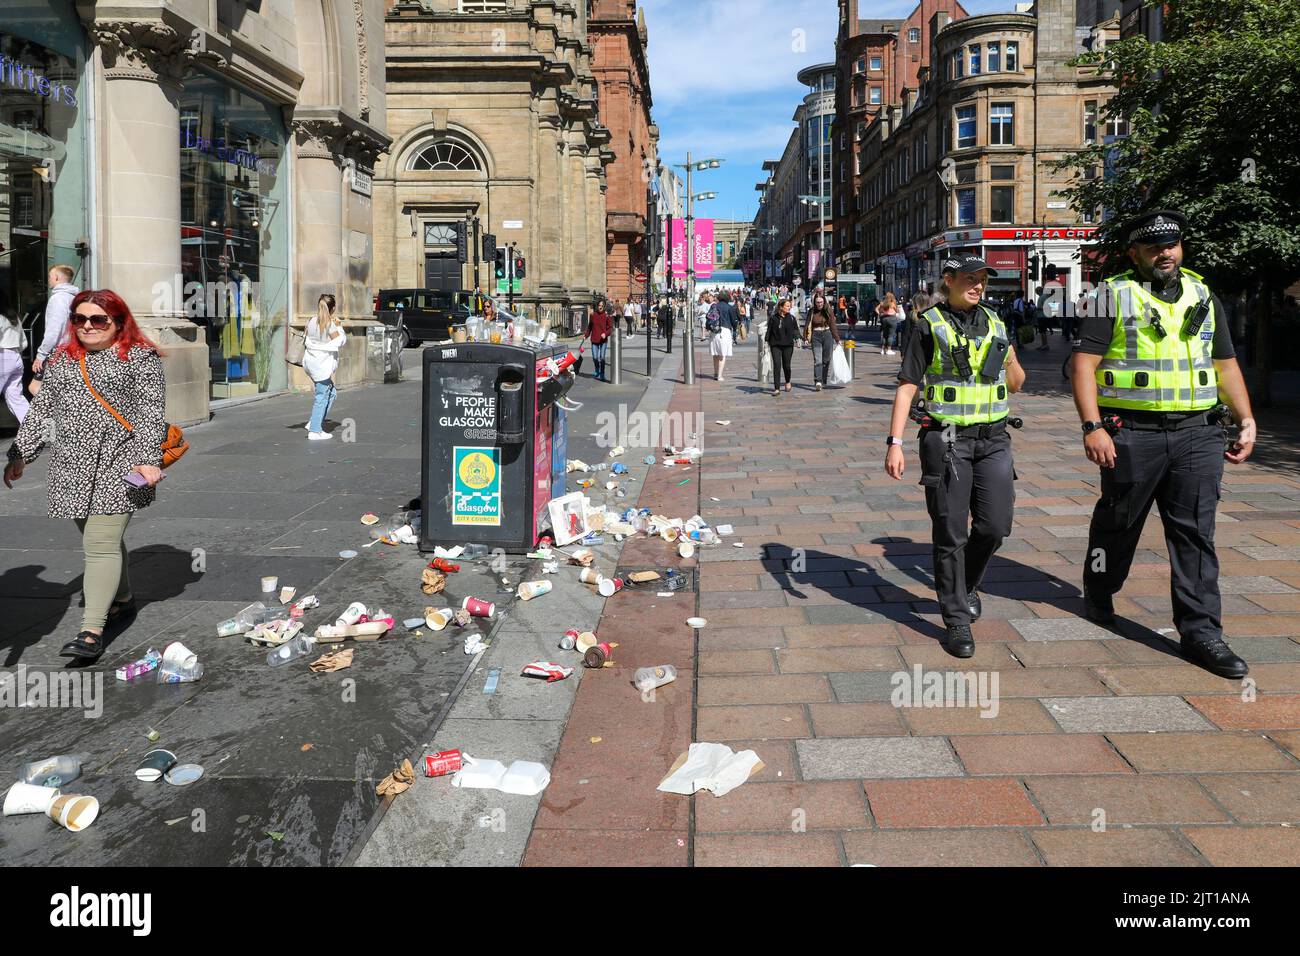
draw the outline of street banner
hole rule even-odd
[[[714,269],[714,220],[697,218],[694,222],[695,236],[694,267],[697,280],[710,278]],[[667,238],[669,278],[683,279],[686,275],[687,267],[685,220],[675,217],[672,222],[672,234]]]

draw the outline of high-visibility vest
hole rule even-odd
[[[1006,417],[1009,409],[1005,365],[1000,366],[997,378],[987,378],[980,373],[985,357],[996,340],[1009,343],[1005,325],[995,313],[981,305],[989,323],[989,330],[981,339],[970,338],[947,319],[937,305],[923,314],[929,325],[934,345],[931,363],[925,374],[925,390],[926,410],[937,420],[963,425],[992,423]],[[952,350],[968,344],[971,373],[970,378],[961,378],[953,362]]]
[[[1215,323],[1219,321],[1210,292],[1200,275],[1182,268],[1182,290],[1179,299],[1172,303],[1162,302],[1137,282],[1131,270],[1106,281],[1109,303],[1115,315],[1112,338],[1108,352],[1097,368],[1098,402],[1101,407],[1162,412],[1198,411],[1214,406],[1218,401],[1218,378],[1212,355]],[[1186,312],[1203,301],[1209,302],[1209,316],[1194,335],[1182,334]],[[1166,334],[1162,339],[1154,327],[1152,316],[1157,317]]]

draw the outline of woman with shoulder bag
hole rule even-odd
[[[338,353],[347,340],[340,319],[335,316],[336,300],[332,294],[322,294],[318,301],[318,314],[308,323],[305,342],[304,369],[314,384],[314,398],[310,420],[307,426],[309,440],[329,440],[333,436],[324,430],[324,420],[338,392],[332,379],[339,363]]]
[[[124,534],[132,513],[154,502],[156,485],[163,476],[164,444],[171,444],[165,419],[165,381],[158,348],[142,334],[125,302],[115,292],[86,290],[75,296],[70,307],[70,322],[63,340],[44,366],[44,387],[39,391],[9,451],[3,479],[8,488],[23,476],[25,465],[36,459],[52,435],[48,483],[48,517],[73,519],[82,535],[85,564],[83,580],[84,607],[81,629],[76,638],[63,647],[60,655],[92,660],[104,653],[104,627],[130,619],[137,609],[131,591]]]
[[[815,296],[807,317],[805,339],[812,347],[815,385],[816,391],[821,391],[825,386],[832,357],[832,349],[839,347],[838,329],[833,307],[824,294],[818,292]]]
[[[791,377],[791,363],[795,345],[800,339],[798,321],[792,312],[793,302],[789,297],[780,300],[767,324],[766,339],[771,354],[774,386],[772,396],[779,396],[781,389],[781,378],[784,371],[785,381],[784,391],[788,392],[792,391]]]

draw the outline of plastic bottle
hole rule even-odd
[[[191,658],[182,664],[175,664],[164,659],[157,670],[159,683],[181,683],[198,681],[203,675],[203,666],[196,656]]]
[[[607,471],[611,468],[608,463],[603,462],[589,466],[589,471],[592,473],[598,473]]]
[[[304,634],[301,634],[290,641],[274,649],[268,654],[267,663],[272,667],[284,664],[308,654],[316,644],[315,638]]]
[[[54,757],[30,762],[20,768],[20,777],[23,783],[35,786],[59,787],[78,778],[81,772],[81,762],[79,758],[71,755],[62,755]]]
[[[144,657],[136,661],[120,666],[116,671],[116,676],[118,680],[129,681],[153,670],[158,667],[162,660],[162,653],[151,647],[146,653]]]
[[[634,675],[634,683],[640,691],[645,692],[672,682],[676,680],[677,672],[673,665],[665,664],[654,667],[645,667],[637,669]]]
[[[473,559],[487,555],[489,552],[488,546],[481,544],[469,544],[464,547],[461,557],[465,559]]]

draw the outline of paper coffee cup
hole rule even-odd
[[[4,816],[32,813],[46,813],[60,794],[59,788],[46,787],[17,782],[10,787],[4,799],[3,812]]]
[[[671,543],[676,542],[681,534],[677,528],[671,526],[666,528],[661,532],[661,536],[666,542]]]
[[[144,782],[156,782],[162,775],[176,764],[178,758],[171,752],[164,749],[156,749],[147,753],[135,772],[136,778]]]
[[[522,600],[527,601],[544,594],[549,593],[552,589],[552,582],[548,580],[538,580],[540,581],[523,582],[518,589],[518,595]]]
[[[48,816],[70,831],[77,832],[90,826],[99,814],[99,801],[92,796],[74,795],[61,795],[53,803],[47,812]]]
[[[581,571],[579,576],[582,583],[589,584],[598,584],[602,577],[600,573],[597,569],[590,567],[586,567]]]
[[[438,609],[425,615],[425,623],[432,629],[436,631],[441,631],[450,623],[454,615],[454,611],[449,608]]]
[[[262,593],[274,593],[278,587],[278,577],[274,576],[266,576],[261,578],[261,583]]]
[[[622,590],[624,583],[622,579],[616,578],[601,578],[598,584],[598,591],[602,597],[609,597]]]
[[[688,559],[694,556],[695,550],[695,546],[689,541],[684,540],[678,543],[678,553],[681,558]]]
[[[577,637],[575,643],[575,649],[578,653],[583,654],[590,648],[596,645],[597,639],[593,632],[582,632]]]

